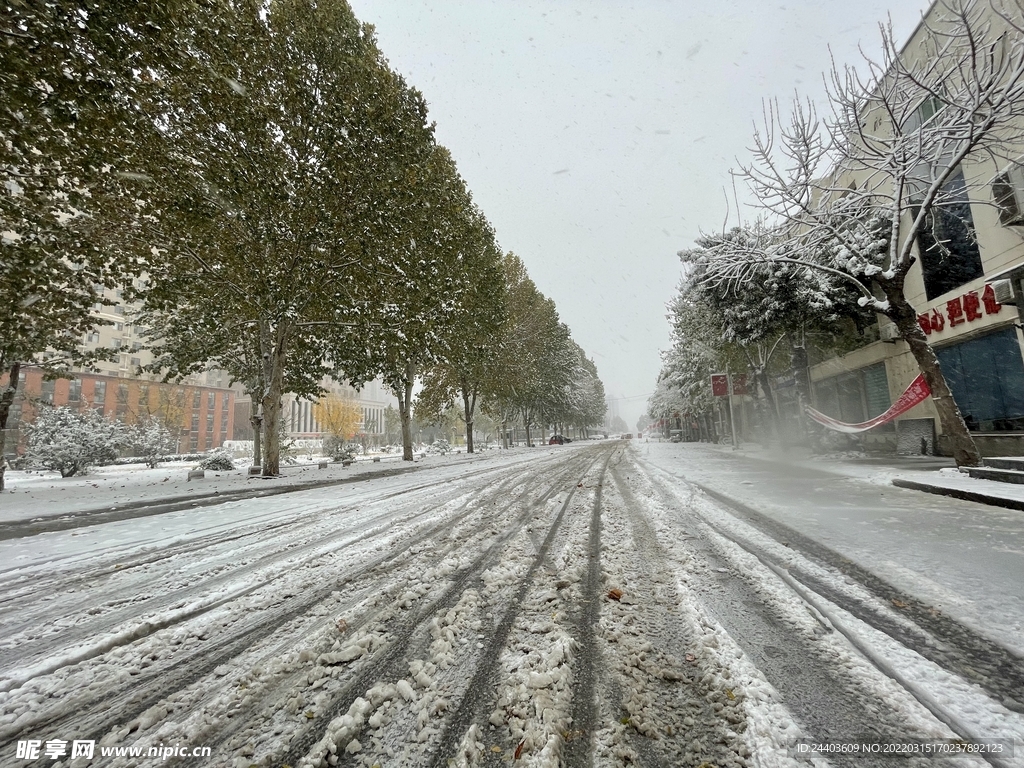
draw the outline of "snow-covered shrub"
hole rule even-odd
[[[60,407],[41,407],[34,422],[27,427],[27,456],[34,465],[61,472],[63,478],[82,473],[92,466],[113,462],[117,458],[119,446],[126,440],[122,424],[105,419],[99,412],[91,409],[77,410],[64,406]]]
[[[229,471],[234,469],[234,463],[230,454],[222,449],[215,449],[206,456],[198,465],[199,469],[214,471]]]
[[[323,437],[323,452],[325,456],[329,456],[336,462],[353,461],[359,450],[359,446],[354,444],[347,444],[343,438],[337,436],[330,435]]]
[[[155,419],[142,424],[138,424],[127,428],[127,442],[135,457],[143,458],[150,468],[156,468],[161,458],[173,451],[176,446],[176,442],[170,431]]]
[[[453,450],[448,440],[444,439],[438,439],[425,450],[430,453],[445,455]]]

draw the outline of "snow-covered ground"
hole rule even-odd
[[[115,751],[163,746],[210,747],[211,757],[167,760],[167,764],[234,766],[641,765],[718,766],[877,765],[881,759],[805,753],[807,744],[938,743],[954,738],[1010,740],[1017,754],[988,756],[993,765],[1024,765],[1024,725],[1016,692],[999,687],[1021,678],[1021,669],[983,669],[971,678],[968,665],[1003,660],[983,642],[1005,641],[1016,619],[996,616],[996,594],[949,617],[973,621],[927,624],[919,612],[935,605],[932,583],[962,597],[955,565],[936,563],[923,583],[917,574],[897,581],[920,605],[881,598],[871,572],[897,580],[887,562],[901,546],[928,538],[886,520],[905,518],[919,525],[936,498],[901,490],[887,516],[843,503],[891,492],[868,478],[821,472],[809,483],[756,461],[697,446],[605,442],[429,459],[398,476],[371,464],[363,480],[95,524],[0,541],[0,756],[3,765],[137,766],[163,760]],[[696,483],[750,505],[863,564],[868,574],[835,566],[810,542],[784,540],[771,524],[702,490]],[[94,740],[95,757],[17,760],[18,741]],[[953,502],[943,525],[983,518],[966,502]],[[859,519],[869,519],[879,530],[847,542]],[[905,551],[904,568],[935,554]],[[136,488],[166,484],[140,472]],[[949,764],[977,767],[987,763],[967,756]],[[111,499],[92,489],[92,508]],[[792,509],[776,502],[788,487]],[[911,757],[908,766],[944,763]],[[1012,574],[992,589],[1010,589]]]
[[[189,471],[197,467],[197,462],[166,462],[153,469],[141,464],[94,467],[85,475],[62,478],[58,472],[44,470],[32,471],[6,470],[4,491],[0,493],[0,523],[31,519],[58,517],[88,511],[116,508],[121,505],[175,497],[194,497],[335,481],[384,470],[402,469],[407,466],[398,453],[378,456],[361,456],[349,467],[331,462],[321,469],[319,460],[303,458],[292,464],[283,464],[281,476],[270,479],[248,475],[246,462],[237,459],[234,471],[207,471],[202,479],[188,480]],[[491,451],[471,455],[461,454],[442,455],[417,453],[417,465],[482,460],[499,452]]]

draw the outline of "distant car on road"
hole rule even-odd
[[[565,437],[561,435],[553,435],[549,440],[549,445],[561,445],[567,443],[571,443],[572,439]]]
[[[626,433],[622,435],[622,439],[633,439],[633,434],[631,433]]]

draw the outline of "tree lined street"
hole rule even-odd
[[[798,97],[788,111],[770,97],[736,178],[721,227],[699,206],[664,219],[707,218],[681,240],[659,223],[682,277],[666,308],[671,337],[653,393],[607,392],[602,373],[620,382],[642,346],[617,331],[660,293],[624,294],[646,247],[630,230],[630,185],[597,181],[618,160],[644,185],[669,158],[670,124],[695,157],[715,153],[671,101],[700,112],[699,82],[714,71],[766,73],[742,59],[774,25],[751,28],[728,7],[727,45],[705,45],[712,33],[676,3],[596,10],[581,2],[541,8],[525,2],[429,7],[472,47],[487,50],[448,90],[486,86],[508,102],[489,112],[470,99],[474,144],[444,146],[427,97],[389,58],[374,27],[344,0],[8,0],[0,10],[0,561],[0,765],[134,768],[156,760],[170,768],[628,768],[1024,768],[1024,458],[1024,420],[1024,6],[1001,0],[935,0],[906,42],[883,23],[880,54],[855,66],[834,57],[820,104]],[[606,186],[623,202],[594,228],[615,247],[616,299],[571,328],[562,308],[587,295],[598,260],[560,281],[534,279],[552,249],[565,261],[590,236],[557,202],[572,195],[574,173],[596,205]],[[509,61],[519,45],[555,74],[560,91],[539,94]],[[542,149],[490,147],[484,136],[506,120],[532,125]],[[507,222],[530,210],[530,234],[508,250],[482,204]],[[663,52],[639,21],[656,5],[678,24]],[[679,172],[672,181],[713,197],[712,174]],[[621,118],[631,134],[610,155],[599,137]],[[566,184],[546,199],[524,163]],[[462,52],[450,45],[431,65],[428,83]],[[666,91],[651,62],[693,86]],[[473,187],[504,151],[501,182]],[[588,118],[576,99],[617,105]],[[637,150],[662,140],[667,147],[641,164]],[[482,23],[503,19],[509,28],[488,39]],[[561,138],[586,122],[585,147]],[[601,83],[574,69],[592,58]],[[646,204],[679,191],[650,187]],[[785,7],[761,11],[784,28]],[[613,357],[604,336],[626,343]]]

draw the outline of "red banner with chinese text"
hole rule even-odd
[[[809,416],[815,421],[832,430],[845,433],[859,433],[888,422],[925,400],[932,393],[922,374],[916,377],[898,399],[882,414],[868,421],[857,424],[845,423],[831,418],[808,406],[806,410]]]

